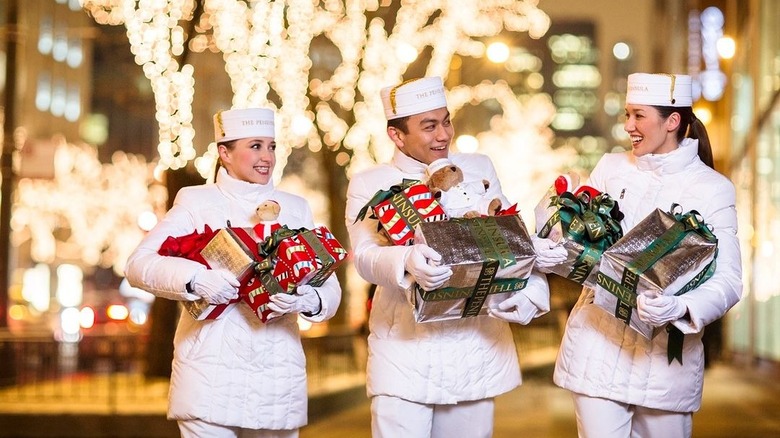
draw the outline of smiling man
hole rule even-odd
[[[392,160],[353,176],[348,189],[346,219],[352,244],[356,269],[365,280],[378,286],[373,299],[370,321],[367,391],[372,403],[372,437],[488,437],[492,435],[494,403],[493,398],[518,386],[521,382],[516,350],[507,321],[489,316],[480,316],[455,320],[415,323],[408,287],[414,282],[427,290],[438,289],[452,274],[449,267],[438,265],[442,257],[428,245],[386,246],[377,231],[377,221],[373,217],[355,221],[360,211],[378,190],[386,190],[406,179],[422,180],[430,163],[446,157],[463,170],[464,183],[490,181],[486,197],[500,199],[504,208],[509,204],[502,192],[493,164],[487,156],[476,154],[449,154],[449,148],[454,135],[442,80],[438,77],[425,77],[382,89],[381,96],[388,125],[387,134],[397,147]],[[523,302],[502,315],[521,312],[531,318],[542,314],[549,309],[549,294],[546,281],[538,276],[534,287],[528,287]]]

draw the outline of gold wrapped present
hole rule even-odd
[[[604,253],[597,273],[594,303],[627,324],[648,339],[652,339],[659,331],[640,320],[636,314],[636,298],[639,293],[649,296],[668,295],[681,295],[696,287],[708,279],[714,271],[717,251],[717,240],[695,211],[680,215],[675,204],[670,214],[656,209],[627,233]]]
[[[208,264],[211,269],[224,269],[229,271],[239,279],[241,279],[250,273],[256,256],[252,250],[252,246],[256,247],[257,245],[246,231],[241,229],[224,228],[226,229],[220,229],[217,233],[199,253]]]
[[[218,231],[200,251],[200,256],[208,265],[210,269],[225,269],[232,273],[242,284],[252,275],[256,257],[257,245],[247,230],[239,228],[225,228]],[[196,320],[217,319],[222,316],[241,300],[240,296],[226,304],[212,304],[203,299],[183,302],[184,308]]]
[[[442,264],[450,266],[453,272],[451,278],[439,289],[427,292],[415,285],[413,295],[415,319],[419,322],[440,321],[488,314],[487,310],[524,287],[533,267],[536,256],[525,225],[518,215],[507,215],[465,219],[460,218],[419,224],[415,236],[416,242],[428,245],[442,255]]]

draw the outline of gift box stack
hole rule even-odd
[[[608,195],[586,186],[569,191],[570,187],[562,187],[557,182],[546,193],[535,209],[537,235],[561,243],[568,253],[566,261],[548,269],[553,273],[588,287],[594,287],[597,267],[604,251],[622,237],[622,230],[619,222],[623,216],[619,210],[617,202]]]
[[[415,285],[413,293],[414,315],[418,322],[441,321],[487,314],[487,309],[495,306],[526,285],[536,258],[526,227],[521,218],[517,214],[467,219],[454,219],[438,222],[422,222],[417,227],[414,238],[420,243],[427,244],[442,256],[441,263],[452,267],[453,275],[439,290],[425,291]]]
[[[266,261],[255,265],[254,269],[257,275],[246,287],[246,291],[242,295],[245,301],[264,322],[270,312],[266,306],[271,296],[277,293],[293,293],[297,286],[302,285],[321,286],[347,257],[347,252],[327,227],[322,226],[311,230],[302,229],[294,230],[284,227],[276,231],[261,245],[260,254],[265,256]]]
[[[652,339],[659,331],[638,319],[635,311],[637,293],[653,296],[664,295],[680,295],[696,287],[708,279],[714,271],[717,252],[717,240],[695,211],[682,214],[678,206],[673,206],[671,214],[657,209],[640,222],[604,253],[597,273],[594,303],[627,324],[648,339]]]
[[[446,220],[447,216],[444,210],[435,198],[426,185],[419,181],[406,180],[400,185],[394,186],[386,191],[379,191],[369,203],[367,207],[371,207],[373,214],[378,220],[383,231],[395,245],[410,245],[414,243],[414,230],[419,223]]]
[[[271,295],[278,293],[293,293],[298,285],[307,284],[320,287],[347,256],[347,252],[330,231],[324,226],[309,230],[293,230],[283,227],[275,231],[260,246],[251,236],[252,229],[226,228],[213,232],[206,226],[206,232],[175,238],[169,237],[158,252],[163,255],[185,257],[199,262],[212,269],[225,269],[233,273],[240,282],[239,297],[225,304],[211,304],[202,299],[184,303],[184,307],[193,318],[200,320],[220,318],[242,301],[249,305],[258,317],[265,323],[270,312],[267,308]]]

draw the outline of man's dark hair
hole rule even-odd
[[[405,134],[409,134],[408,127],[408,121],[411,116],[401,117],[396,119],[388,120],[387,123],[387,127],[392,127],[399,130]]]

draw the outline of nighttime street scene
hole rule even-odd
[[[0,0],[0,437],[119,438],[743,438],[780,436],[780,282],[774,277],[780,258],[780,98],[780,0],[167,0]]]

